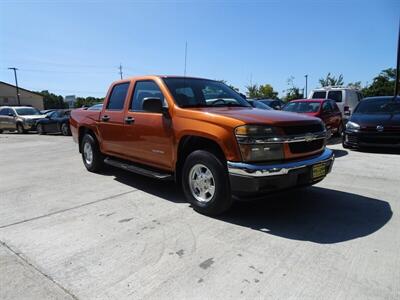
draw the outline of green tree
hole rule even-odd
[[[250,85],[246,86],[247,91],[246,92],[247,97],[252,99],[255,98],[259,98],[259,89],[257,84],[252,84],[254,85]]]
[[[270,84],[266,84],[258,86],[257,84],[251,84],[253,85],[246,86],[247,91],[246,93],[248,98],[262,98],[277,99],[278,93],[279,92],[274,91],[273,87]]]
[[[285,90],[286,96],[285,94],[284,100],[287,102],[292,101],[290,100],[300,99],[304,98],[304,94],[298,86],[297,88],[294,84],[294,79],[296,79],[292,76],[288,78],[287,83],[289,87]]]
[[[329,72],[325,78],[321,78],[320,77],[319,82],[322,87],[333,86],[340,86],[344,85],[343,76],[341,73],[338,77],[338,79]]]
[[[374,78],[372,83],[368,86],[361,90],[364,97],[381,96],[389,96],[394,94],[394,89],[396,77],[396,69],[394,68],[389,68],[380,72],[380,74]]]
[[[75,105],[74,103],[75,108],[83,107],[84,106],[91,106],[97,103],[102,103],[104,100],[104,98],[100,98],[92,97],[88,96],[90,97],[77,97],[76,100]]]
[[[58,109],[67,108],[67,106],[62,96],[51,93],[47,90],[42,90],[44,91],[38,92],[43,96],[44,104],[44,108],[47,109]]]
[[[351,82],[347,84],[347,87],[361,90],[362,89],[361,82],[362,81],[358,81],[354,82]]]

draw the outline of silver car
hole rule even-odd
[[[5,130],[14,131],[18,131],[18,133],[24,133],[31,130],[36,130],[36,121],[47,116],[42,114],[36,109],[31,107],[25,106],[18,106],[14,107],[8,106],[2,106],[0,109],[0,133]]]

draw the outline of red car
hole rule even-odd
[[[342,135],[344,128],[342,117],[342,115],[335,101],[328,99],[297,99],[299,100],[294,100],[285,105],[283,109],[284,111],[300,113],[320,118],[325,124],[327,129],[331,131],[331,133],[340,136]]]

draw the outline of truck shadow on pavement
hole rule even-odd
[[[265,196],[265,198],[251,201],[237,201],[230,210],[221,216],[215,218],[228,223],[249,228],[284,238],[298,240],[309,241],[322,244],[338,243],[370,235],[384,226],[392,218],[392,211],[388,202],[351,193],[319,187],[312,187],[305,189],[301,189]],[[105,175],[113,176],[117,181],[142,191],[175,203],[185,203],[186,201],[180,187],[172,182],[158,181],[113,168],[107,171]]]

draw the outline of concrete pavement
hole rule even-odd
[[[184,200],[180,189],[172,184],[153,180],[112,168],[101,174],[87,173],[75,145],[69,137],[8,134],[0,134],[0,299],[245,299],[264,298],[283,299],[290,298],[311,299],[400,299],[400,221],[399,214],[400,158],[399,154],[368,153],[345,150],[338,144],[330,146],[337,154],[333,172],[314,188],[272,196],[262,201],[236,204],[231,211],[219,218],[211,218],[196,213]]]

